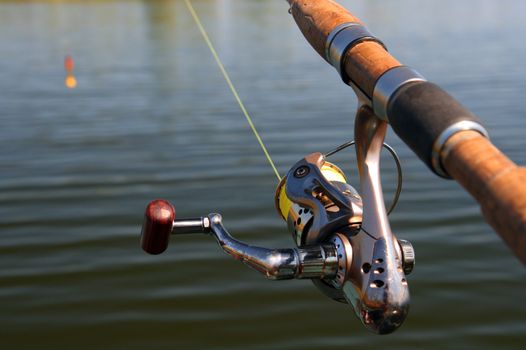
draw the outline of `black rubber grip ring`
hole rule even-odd
[[[387,108],[387,114],[389,122],[396,133],[417,155],[424,162],[436,173],[432,165],[432,155],[434,143],[445,129],[454,124],[461,121],[472,121],[481,124],[480,119],[465,108],[455,99],[435,84],[428,82],[413,82],[401,87],[390,99]]]

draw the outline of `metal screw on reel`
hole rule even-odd
[[[298,178],[302,178],[307,175],[308,175],[309,171],[309,168],[305,166],[301,166],[297,168],[294,173],[294,177]]]

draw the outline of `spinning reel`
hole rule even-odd
[[[160,254],[166,249],[171,234],[205,233],[213,236],[225,252],[261,273],[267,278],[276,280],[289,279],[310,279],[325,294],[334,300],[351,304],[357,316],[368,329],[376,333],[383,334],[392,332],[400,326],[406,317],[409,309],[409,293],[406,275],[412,271],[414,264],[414,253],[410,242],[396,239],[391,231],[381,189],[379,162],[387,125],[373,114],[369,107],[361,107],[358,111],[355,124],[356,153],[361,185],[360,195],[347,181],[344,174],[338,167],[326,159],[330,154],[312,153],[296,163],[278,185],[275,198],[276,207],[280,215],[287,223],[297,247],[293,249],[270,249],[248,245],[233,238],[222,224],[221,215],[214,213],[196,219],[175,219],[175,208],[168,201],[156,200],[147,205],[141,236],[141,246],[147,253]]]

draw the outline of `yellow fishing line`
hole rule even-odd
[[[237,92],[214,47],[206,31],[203,26],[199,17],[189,0],[185,0],[186,5],[196,23],[203,37],[226,81],[228,85],[239,105],[249,124],[267,159],[275,174],[279,182],[281,179],[279,173],[264,144],[244,105]]]

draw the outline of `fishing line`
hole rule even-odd
[[[191,4],[190,0],[184,0],[187,7],[198,27],[204,39],[228,85],[252,130],[264,153],[278,180],[278,181],[282,181],[278,171],[259,134],[249,114],[237,92],[213,45],[198,15]]]

